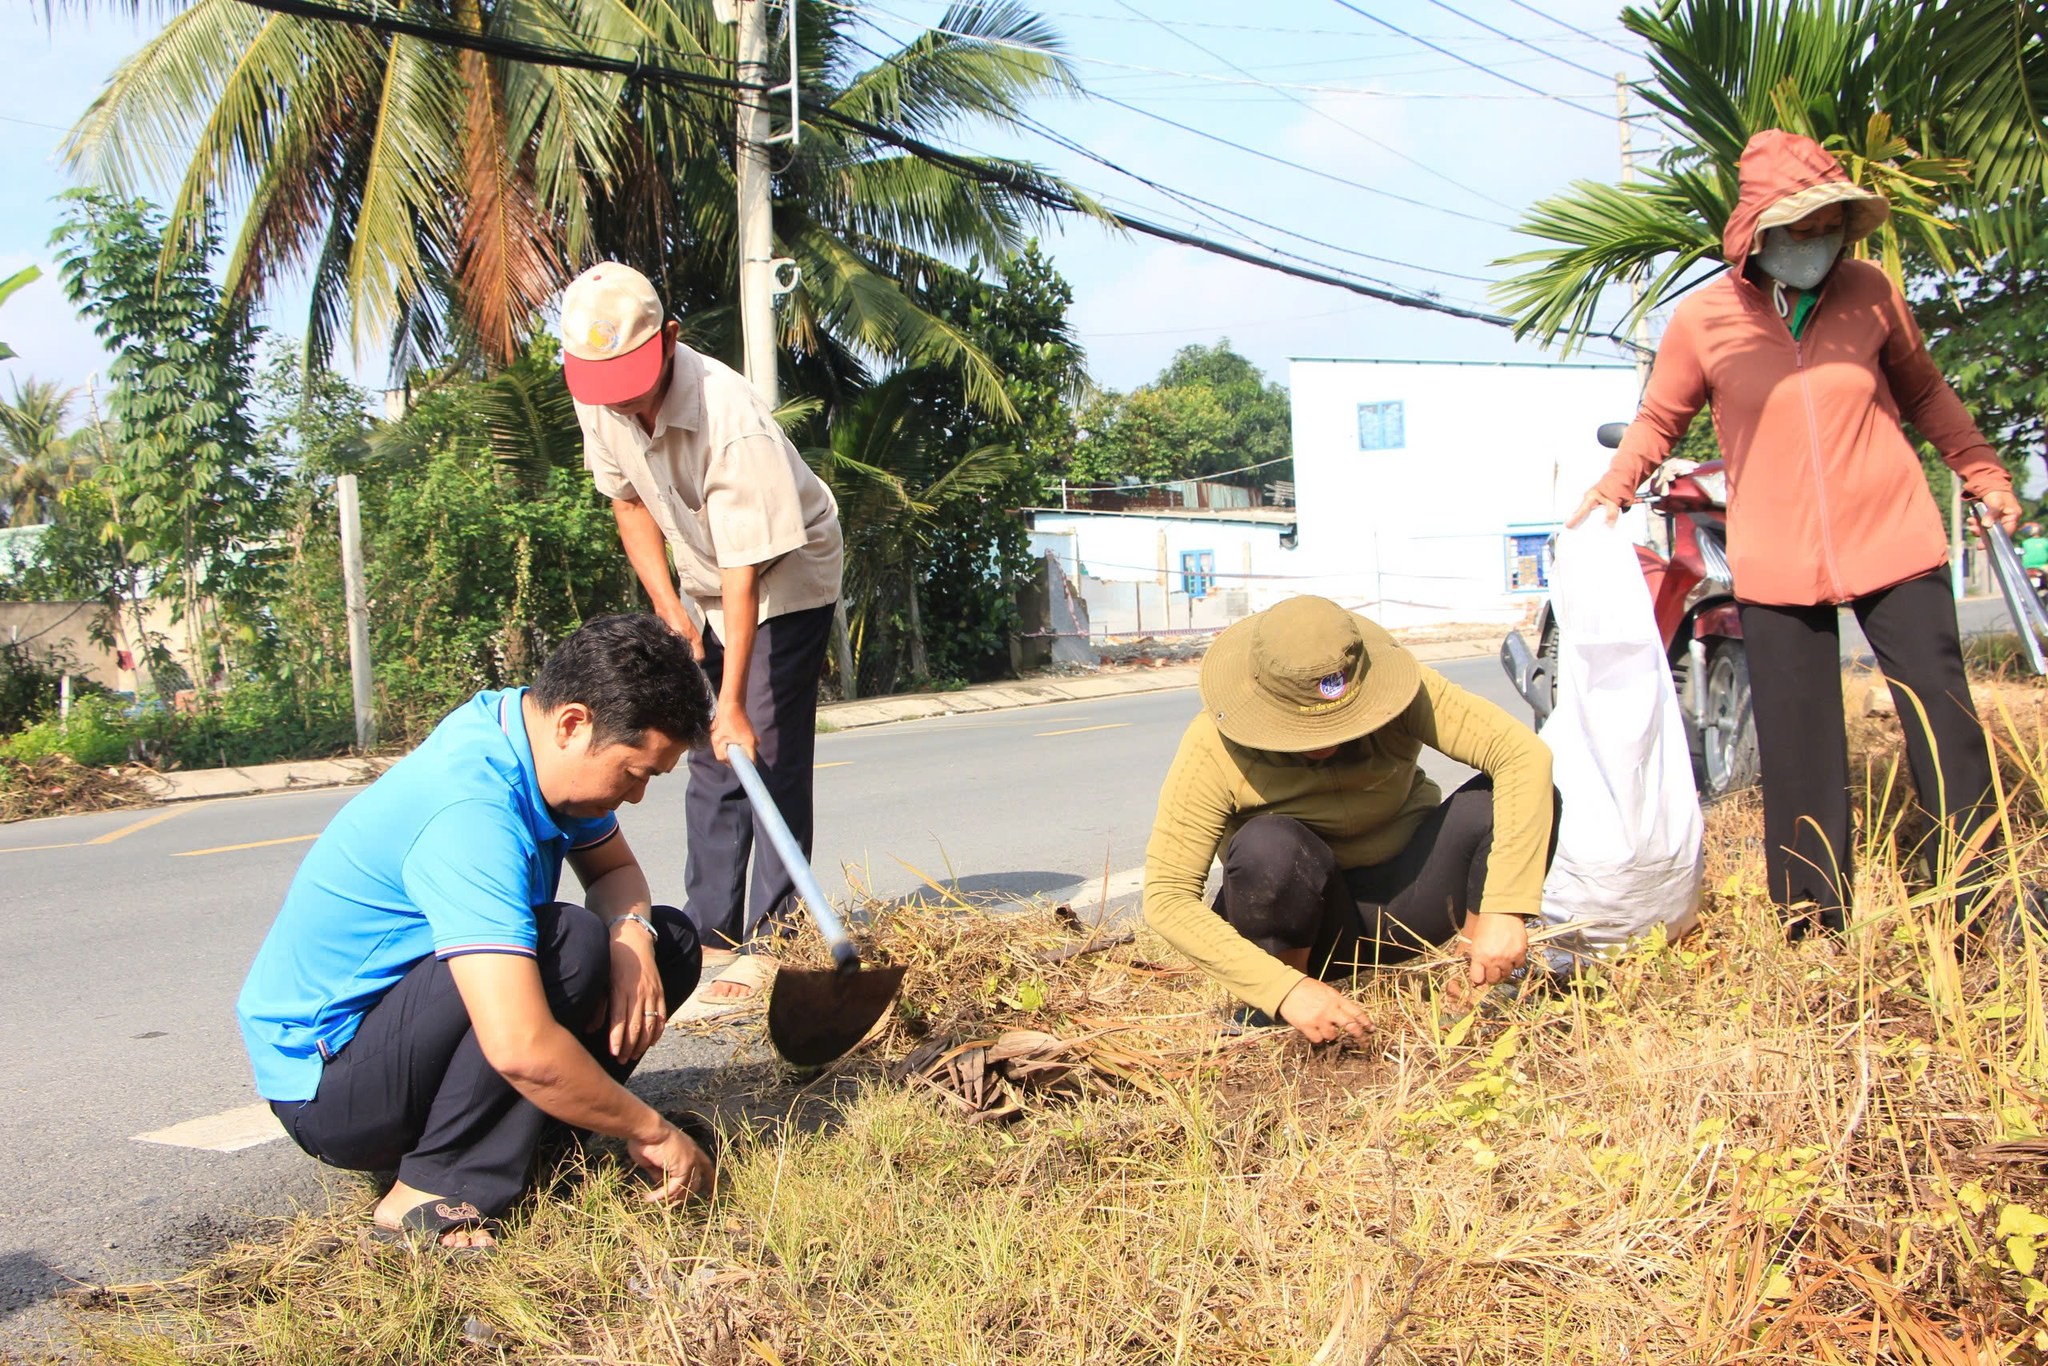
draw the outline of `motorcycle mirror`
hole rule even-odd
[[[1610,422],[1601,425],[1597,430],[1596,438],[1601,446],[1614,450],[1619,447],[1629,424],[1624,422]]]

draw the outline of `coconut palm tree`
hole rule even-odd
[[[1889,197],[1894,218],[1859,251],[1875,254],[1897,277],[1910,250],[1949,268],[1956,248],[1981,256],[2002,249],[2021,226],[2013,217],[1979,216],[2000,233],[1956,232],[1956,217],[1976,205],[2048,196],[2048,16],[2035,0],[1680,0],[1657,10],[1624,9],[1621,22],[1645,40],[1654,77],[1635,88],[1677,140],[1672,150],[1626,185],[1583,182],[1534,206],[1519,231],[1553,244],[1503,261],[1524,268],[1495,292],[1516,319],[1518,334],[1573,345],[1588,333],[1607,287],[1642,278],[1647,286],[1618,331],[1709,275],[1718,261],[1720,229],[1736,201],[1738,154],[1753,132],[1775,126],[1811,136],[1835,153],[1852,179]]]
[[[48,520],[61,492],[91,476],[94,466],[89,444],[64,434],[76,391],[50,382],[31,379],[14,385],[11,399],[0,403],[0,507],[6,511],[6,525],[30,525]]]
[[[694,90],[462,51],[425,39],[258,9],[235,0],[192,0],[116,72],[69,137],[65,153],[80,173],[115,186],[155,177],[177,184],[173,223],[196,226],[225,203],[247,205],[224,269],[230,298],[253,301],[286,276],[311,276],[310,349],[323,355],[345,332],[359,355],[390,346],[398,368],[457,343],[502,366],[520,354],[559,287],[582,265],[609,255],[645,265],[708,348],[735,355],[733,110],[727,90]],[[1029,166],[984,160],[1008,186],[928,163],[841,128],[807,121],[798,144],[776,149],[776,249],[800,263],[800,284],[781,313],[787,366],[799,392],[858,386],[865,364],[941,361],[964,371],[981,399],[1002,406],[996,375],[958,330],[917,306],[903,286],[970,254],[997,257],[1043,216],[1042,192],[1064,190]],[[845,5],[792,0],[796,7],[804,91],[833,110],[917,136],[1013,116],[1030,96],[1075,84],[1049,27],[1012,0],[958,3],[935,30],[883,53],[862,44]],[[428,0],[406,12],[453,31],[587,52],[729,81],[734,73],[733,35],[706,0]]]

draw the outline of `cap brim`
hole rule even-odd
[[[1229,626],[1212,644],[1202,660],[1199,689],[1206,710],[1226,739],[1244,747],[1272,753],[1299,753],[1343,744],[1381,729],[1408,708],[1421,688],[1421,668],[1415,658],[1378,624],[1355,614],[1365,647],[1365,676],[1354,693],[1351,707],[1303,715],[1283,707],[1257,686],[1251,662],[1253,616]]]
[[[565,380],[573,398],[586,405],[613,405],[632,401],[648,393],[658,381],[665,356],[664,346],[665,330],[659,330],[634,350],[596,362],[565,354],[563,361]]]

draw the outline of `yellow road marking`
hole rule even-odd
[[[226,853],[303,842],[308,842],[318,838],[317,833],[286,837],[179,852],[172,856],[179,857],[191,857]]]
[[[31,852],[81,847],[77,842],[23,846],[0,849],[0,853],[10,853]]]
[[[825,763],[814,763],[814,769],[821,769],[832,768],[851,765],[855,761],[834,761]]]
[[[1107,723],[1096,725],[1037,733],[1037,738],[1052,737],[1127,727],[1133,723]]]
[[[182,814],[185,808],[175,807],[157,813],[84,842],[90,845],[103,845],[112,843],[129,835],[162,823]]]

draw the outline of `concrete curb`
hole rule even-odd
[[[906,721],[1191,688],[1198,684],[1200,664],[1190,663],[1063,678],[1042,677],[979,685],[949,692],[893,695],[881,698],[821,704],[819,719],[836,732]],[[179,771],[149,775],[140,780],[159,804],[369,783],[401,756],[392,755],[301,761],[223,769]],[[1419,660],[1430,662],[1490,656],[1496,647],[1483,641],[1428,642],[1409,647]]]

